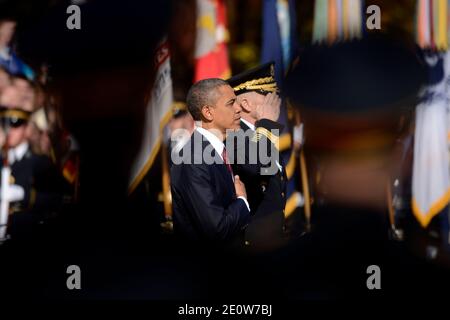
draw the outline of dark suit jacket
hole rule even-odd
[[[184,163],[179,164],[175,161],[171,168],[171,181],[174,230],[177,235],[187,240],[209,244],[216,243],[228,244],[235,243],[241,237],[249,219],[250,213],[244,201],[236,198],[234,184],[231,176],[220,156],[215,151],[211,144],[198,131],[194,131],[191,138],[181,151]],[[206,152],[215,159],[214,163],[206,164],[202,156]]]

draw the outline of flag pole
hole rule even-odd
[[[162,143],[162,186],[163,190],[164,210],[166,219],[170,220],[172,217],[172,203],[170,187],[170,176],[168,162],[168,157],[167,153],[168,151],[167,147],[165,143]]]
[[[388,215],[390,226],[390,230],[392,238],[399,241],[402,240],[402,235],[400,230],[396,228],[395,219],[395,213],[393,201],[392,188],[392,184],[389,178],[388,179],[386,189],[386,194],[388,210]]]
[[[311,207],[310,196],[307,170],[303,147],[300,152],[300,171],[304,196],[304,208],[306,223],[306,230],[308,233],[311,229]]]

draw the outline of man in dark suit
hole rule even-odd
[[[250,206],[255,213],[245,233],[245,243],[251,250],[264,251],[275,249],[283,245],[286,239],[283,232],[284,226],[284,210],[286,202],[286,175],[285,170],[279,159],[278,144],[279,134],[284,126],[276,122],[279,116],[281,101],[277,94],[278,89],[274,77],[274,63],[267,63],[237,75],[228,80],[237,95],[237,100],[242,109],[240,126],[242,130],[236,133],[242,144],[236,143],[236,161],[234,169],[239,175],[247,187]],[[252,157],[256,160],[251,162]]]
[[[241,107],[236,103],[236,97],[233,90],[223,79],[205,79],[194,84],[189,91],[187,98],[188,109],[194,119],[197,123],[197,127],[189,140],[179,154],[172,153],[171,183],[173,207],[174,230],[182,239],[207,244],[218,244],[227,246],[235,242],[242,243],[241,238],[250,217],[250,208],[248,204],[245,187],[238,176],[234,176],[224,143],[227,131],[239,128]]]

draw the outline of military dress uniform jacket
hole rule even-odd
[[[173,211],[174,232],[180,238],[188,243],[196,242],[207,245],[235,245],[243,236],[243,230],[247,226],[250,214],[246,204],[242,199],[237,199],[233,179],[225,164],[210,143],[203,135],[196,130],[180,153],[182,161],[175,160],[171,168],[171,184]],[[209,153],[214,159],[213,163],[206,163],[203,153]]]
[[[41,224],[49,218],[53,216],[61,209],[65,187],[64,180],[56,168],[48,157],[36,154],[28,148],[22,158],[15,161],[10,165],[11,169],[11,174],[10,183],[21,186],[24,190],[24,199],[18,202],[10,203],[10,215],[8,232],[12,238],[17,238],[30,237],[32,232],[37,225]],[[4,159],[0,159],[0,169]]]
[[[284,210],[286,202],[286,173],[278,155],[278,141],[279,137],[275,132],[270,130],[277,129],[279,133],[284,127],[280,124],[267,119],[263,119],[255,123],[256,130],[251,134],[247,133],[244,148],[243,152],[238,150],[243,147],[236,143],[235,154],[235,163],[233,166],[234,173],[239,175],[241,179],[245,184],[252,215],[249,225],[246,229],[245,236],[245,244],[251,248],[257,250],[263,250],[275,248],[280,246],[285,242],[284,229]],[[245,123],[241,121],[241,133],[251,130]],[[262,147],[263,155],[267,149],[267,157],[270,158],[270,163],[265,162],[268,159],[262,159],[260,151]],[[249,154],[258,150],[258,155],[255,162],[254,155]],[[268,169],[268,174],[263,174],[266,169]],[[283,169],[279,170],[278,165]]]

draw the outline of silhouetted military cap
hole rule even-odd
[[[387,111],[394,105],[401,105],[405,99],[414,98],[426,78],[424,65],[417,55],[414,47],[408,47],[381,35],[373,35],[364,39],[330,46],[324,45],[314,45],[307,48],[300,54],[297,65],[293,68],[287,78],[286,94],[291,100],[296,105],[326,112],[341,113],[361,113],[375,111]]]
[[[270,62],[244,72],[240,74],[236,75],[229,79],[227,81],[234,90],[236,95],[248,92],[254,91],[265,95],[271,92],[275,92],[278,90],[276,82],[274,76],[274,62]]]

